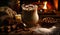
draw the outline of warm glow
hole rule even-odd
[[[58,0],[54,0],[54,4],[56,9],[58,9]]]
[[[47,9],[47,1],[43,2],[44,6],[43,9]]]
[[[21,14],[17,14],[19,15],[15,15],[15,18],[21,20]]]
[[[20,6],[20,0],[17,0],[17,4],[19,8]]]

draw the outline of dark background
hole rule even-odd
[[[9,0],[0,0],[0,6],[8,6],[8,4]]]

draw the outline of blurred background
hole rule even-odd
[[[60,0],[0,0],[0,4],[1,2],[0,6],[7,6],[11,8],[16,11],[18,12],[16,13],[21,12],[20,9],[21,9],[21,5],[24,4],[32,4],[36,2],[40,1],[40,4],[44,2],[42,1],[47,1],[49,6],[52,7],[53,7],[58,10],[59,10],[58,7],[59,9],[58,5],[58,1]]]
[[[0,33],[4,33],[3,35],[7,33],[10,33],[8,34],[9,35],[9,34],[13,34],[14,33],[14,34],[17,33],[18,35],[25,35],[26,34],[26,35],[35,35],[35,34],[38,35],[39,32],[39,35],[57,35],[59,31],[59,34],[60,34],[60,31],[59,30],[60,30],[60,0],[0,0]],[[29,22],[24,22],[24,20],[22,19],[22,13],[23,13],[22,6],[24,3],[25,5],[29,5],[29,4],[37,5],[39,7],[37,8],[37,14],[38,14],[39,18],[38,22],[37,22],[37,24],[34,24],[31,22],[31,24],[28,24]],[[30,13],[30,11],[28,12],[27,10],[26,12],[28,12],[29,18],[30,19],[30,17],[33,17],[29,15],[32,14],[33,12]],[[41,27],[41,29],[37,29]],[[27,20],[28,20],[28,17],[27,17]],[[51,32],[53,32],[53,34]],[[51,31],[54,30],[54,31]],[[57,34],[54,33],[57,33]],[[34,15],[34,16],[36,16]],[[36,28],[36,27],[38,27]],[[41,30],[39,31],[39,30]],[[36,32],[38,32],[36,33]],[[49,32],[47,33],[47,32]],[[25,12],[25,11],[24,12]],[[25,15],[26,15],[26,14]],[[36,19],[36,18],[35,18]],[[34,22],[35,22],[35,21]],[[32,27],[33,27],[33,28]],[[52,29],[53,28],[53,29]],[[42,32],[41,32],[42,31]],[[47,31],[47,32],[46,31]],[[40,32],[41,32],[41,33]],[[23,34],[24,33],[24,34]]]

